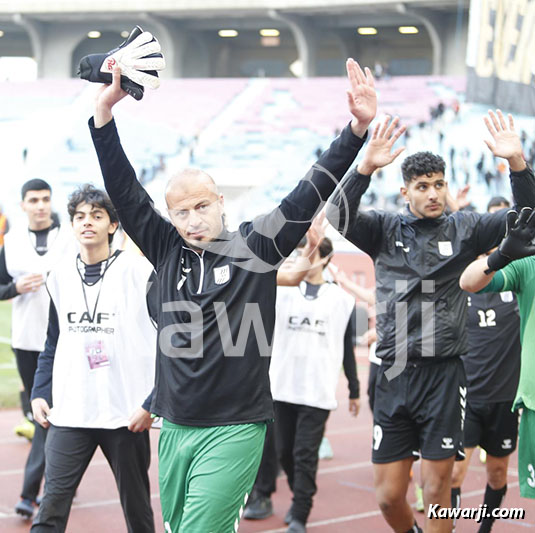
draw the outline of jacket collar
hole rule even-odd
[[[419,218],[414,215],[411,211],[408,202],[405,208],[402,213],[404,221],[408,224],[412,225],[419,224],[439,225],[447,218],[444,212],[437,218]]]

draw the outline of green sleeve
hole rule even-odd
[[[532,276],[533,268],[533,258],[530,257],[525,258],[513,261],[497,272],[489,284],[479,292],[481,293],[496,292],[511,291],[517,294],[522,290],[524,283],[523,279],[528,279]]]
[[[503,274],[501,270],[496,273],[492,279],[489,284],[479,291],[478,290],[478,294],[483,293],[488,293],[501,292],[508,289],[504,288],[505,283],[505,279]]]

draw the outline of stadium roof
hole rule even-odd
[[[195,17],[210,16],[217,12],[232,12],[233,16],[240,12],[247,14],[265,12],[274,9],[290,12],[319,13],[346,13],[350,11],[400,11],[405,7],[422,7],[440,10],[450,10],[460,4],[466,7],[470,0],[419,0],[407,0],[400,2],[389,0],[331,0],[327,3],[323,0],[149,0],[73,0],[69,1],[39,0],[0,0],[0,15],[21,14],[41,16],[45,19],[52,15],[56,18],[61,15],[89,13],[93,14],[114,12],[127,13],[157,13],[162,15]]]

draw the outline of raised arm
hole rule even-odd
[[[532,169],[524,161],[522,153],[522,146],[519,135],[515,131],[513,118],[509,114],[507,122],[500,109],[495,112],[489,110],[488,115],[483,118],[493,141],[484,140],[494,156],[507,159],[510,169],[510,179],[514,202],[514,208],[517,212],[524,207],[535,207],[535,180]],[[486,213],[480,216],[475,223],[473,245],[474,250],[478,255],[486,252],[497,246],[505,234],[506,226],[506,209],[492,213]]]
[[[373,77],[368,67],[364,72],[354,60],[348,59],[347,70],[351,88],[348,92],[348,101],[349,109],[353,117],[351,122],[332,143],[328,150],[323,153],[307,174],[282,201],[279,207],[270,213],[241,226],[240,230],[247,240],[247,245],[257,256],[271,264],[276,264],[289,255],[299,242],[307,230],[312,220],[332,193],[340,180],[350,167],[363,144],[366,132],[375,115],[377,103]]]
[[[335,266],[334,264],[330,263],[328,267],[337,283],[345,290],[351,294],[356,298],[366,303],[372,307],[376,305],[375,296],[375,290],[366,289],[351,280],[344,271]]]
[[[487,274],[488,270],[487,257],[483,257],[474,261],[466,267],[459,280],[459,285],[463,290],[474,293],[480,291],[492,281],[496,272],[492,271]]]
[[[458,190],[454,199],[449,187],[446,197],[446,204],[449,209],[453,212],[459,211],[464,209],[470,205],[470,201],[468,195],[470,189],[470,185],[466,185]]]
[[[296,258],[288,258],[282,265],[277,272],[277,285],[282,286],[297,286],[304,278],[310,270],[326,260],[330,259],[330,257],[323,260],[312,263],[311,258],[319,245],[325,236],[325,213],[323,210],[313,221],[306,234],[306,243]]]
[[[516,207],[535,207],[535,181],[532,170],[527,165],[524,159],[521,140],[519,135],[515,130],[513,117],[509,113],[507,121],[499,109],[495,113],[489,110],[488,117],[483,117],[488,130],[492,137],[492,141],[485,140],[486,144],[495,157],[507,159],[510,171],[511,185],[514,201]]]
[[[522,208],[520,215],[514,210],[507,212],[507,226],[506,235],[498,248],[487,257],[476,260],[467,267],[459,279],[461,288],[470,292],[477,292],[489,285],[497,272],[514,260],[535,255],[535,246],[531,243],[535,236],[535,212],[530,208]],[[496,287],[497,291],[502,287]]]
[[[127,95],[120,87],[120,70],[116,68],[113,72],[113,81],[111,85],[104,85],[98,93],[95,114],[90,123],[90,129],[102,172],[106,189],[117,211],[120,220],[126,232],[156,268],[161,258],[165,256],[168,249],[177,243],[180,238],[174,227],[155,210],[151,199],[136,178],[135,172],[127,158],[121,145],[112,113],[113,107]]]
[[[392,121],[388,115],[382,123],[377,125],[366,148],[362,162],[358,166],[356,170],[344,178],[330,199],[327,208],[327,218],[332,225],[351,242],[367,253],[373,254],[375,247],[381,236],[381,225],[378,215],[374,212],[365,213],[359,212],[360,201],[369,186],[372,173],[394,161],[405,148],[401,147],[393,151],[394,144],[405,131],[405,126],[396,129],[399,121],[397,117]]]

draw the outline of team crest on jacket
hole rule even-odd
[[[229,265],[226,265],[222,267],[217,267],[213,269],[214,274],[214,278],[215,284],[220,285],[225,283],[229,280],[230,276],[230,269]]]
[[[453,255],[453,252],[452,245],[451,241],[439,241],[438,244],[439,253],[444,256],[449,256]]]
[[[503,303],[509,303],[513,301],[513,293],[510,291],[505,291],[500,293],[500,297]]]

